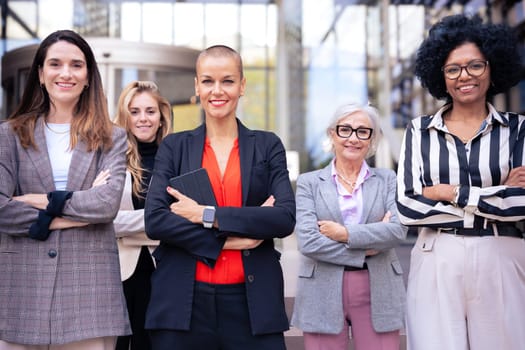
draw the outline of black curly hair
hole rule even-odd
[[[484,23],[479,15],[469,16],[462,14],[446,16],[430,28],[428,36],[419,47],[416,58],[414,71],[423,87],[427,89],[433,97],[451,102],[451,98],[446,89],[445,79],[441,69],[452,50],[465,43],[474,43],[489,62],[491,83],[487,93],[487,99],[506,90],[518,83],[521,77],[522,67],[521,59],[516,36],[512,29],[507,25],[499,24]]]

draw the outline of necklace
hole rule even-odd
[[[467,144],[469,142],[477,135],[478,131],[476,131],[473,135],[468,138],[465,138],[459,137],[461,141],[465,144]]]
[[[465,144],[469,143],[476,136],[480,130],[481,126],[484,124],[482,120],[480,126],[472,133],[471,125],[461,125],[461,120],[456,119],[452,119],[449,112],[447,112],[447,122],[445,123],[449,132],[456,136],[458,138]],[[471,136],[465,137],[459,136],[459,132],[466,133],[465,131],[469,132]],[[451,128],[452,124],[455,127]]]
[[[351,190],[352,193],[354,189],[356,184],[356,181],[351,181],[349,180],[339,173],[336,173],[339,178],[345,183],[350,186]]]
[[[53,130],[55,129],[51,128],[47,122],[48,121],[45,121],[45,125],[47,128],[47,129],[56,134],[66,134],[70,132],[70,128],[66,129],[68,130],[61,131]]]

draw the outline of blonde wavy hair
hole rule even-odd
[[[115,123],[125,129],[127,133],[127,141],[128,145],[127,156],[127,168],[133,179],[132,191],[135,196],[140,197],[145,184],[142,183],[142,177],[144,169],[141,166],[141,158],[138,149],[137,139],[131,131],[129,106],[133,98],[138,94],[147,93],[151,95],[157,102],[161,116],[160,121],[160,125],[155,140],[157,144],[160,144],[163,138],[170,133],[171,129],[172,110],[170,104],[167,99],[162,96],[156,84],[151,81],[139,81],[137,80],[130,83],[123,89],[118,100],[117,113],[115,119]]]

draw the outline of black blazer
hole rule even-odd
[[[287,169],[285,150],[279,138],[271,132],[249,130],[238,121],[242,187],[242,207],[217,207],[216,215],[221,230],[204,228],[172,213],[169,207],[173,200],[166,190],[170,178],[201,167],[206,132],[204,124],[194,130],[181,132],[170,135],[164,139],[156,155],[155,166],[145,205],[145,223],[147,235],[152,239],[162,241],[154,253],[157,263],[157,268],[152,277],[152,291],[146,317],[146,329],[190,330],[196,262],[201,261],[210,266],[214,265],[228,235],[266,240],[256,248],[241,251],[245,274],[245,280],[252,333],[257,334],[280,332],[289,329],[284,304],[284,285],[279,253],[274,247],[273,238],[282,238],[292,233],[295,225],[295,200]],[[275,198],[274,207],[259,207],[272,194]]]

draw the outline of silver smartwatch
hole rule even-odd
[[[203,226],[206,228],[212,228],[215,221],[215,212],[216,210],[214,206],[207,206],[204,208],[202,220],[203,222]]]

